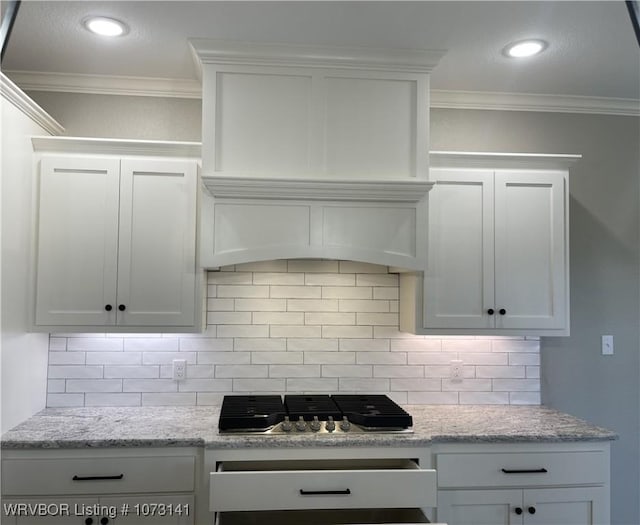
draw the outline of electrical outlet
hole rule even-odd
[[[602,355],[612,355],[614,354],[614,350],[613,335],[603,335],[602,338]]]
[[[463,381],[463,373],[462,369],[463,365],[463,361],[459,359],[454,359],[450,361],[450,379],[457,381]]]
[[[187,365],[186,360],[182,359],[174,359],[172,362],[172,376],[173,380],[180,381],[186,379]]]

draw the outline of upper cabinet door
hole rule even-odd
[[[118,324],[126,326],[188,326],[194,324],[196,288],[196,223],[197,167],[194,161],[138,159],[123,159],[121,169],[120,202],[120,225],[117,296],[118,310]]]
[[[545,171],[497,171],[495,177],[495,223],[496,327],[508,329],[560,329],[566,326],[567,290],[566,265],[567,254],[566,211],[566,173]]]
[[[116,320],[115,294],[118,248],[118,218],[119,160],[111,158],[56,157],[46,157],[41,160],[39,200],[38,240],[37,244],[36,323],[42,325],[113,325]]]
[[[494,303],[493,170],[453,169],[433,169],[431,175],[436,184],[430,194],[429,225],[429,245],[428,266],[425,276],[424,298],[425,304],[425,326],[431,328],[493,328],[494,316],[487,313]]]

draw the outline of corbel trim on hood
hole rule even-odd
[[[288,199],[354,201],[395,202],[419,202],[433,186],[432,182],[423,180],[323,180],[253,177],[221,176],[202,177],[203,184],[214,197],[221,198],[274,199]]]

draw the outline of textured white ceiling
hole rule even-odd
[[[638,99],[640,90],[640,53],[624,1],[584,2],[571,1],[437,2],[317,2],[111,1],[107,2],[23,1],[2,68],[8,70],[188,79],[197,77],[186,40],[191,37],[296,43],[448,50],[432,74],[432,87],[441,90],[481,91]],[[89,15],[112,16],[123,20],[132,28],[126,37],[109,40],[91,35],[80,24]],[[500,51],[509,42],[531,37],[549,41],[549,48],[540,56],[518,62],[503,56]]]

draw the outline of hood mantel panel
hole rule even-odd
[[[423,270],[426,258],[426,237],[423,233],[427,218],[427,195],[433,184],[427,181],[313,181],[299,180],[202,177],[208,192],[203,193],[202,242],[202,267],[213,268],[233,264],[275,259],[308,258],[323,258],[359,261],[418,270]]]

